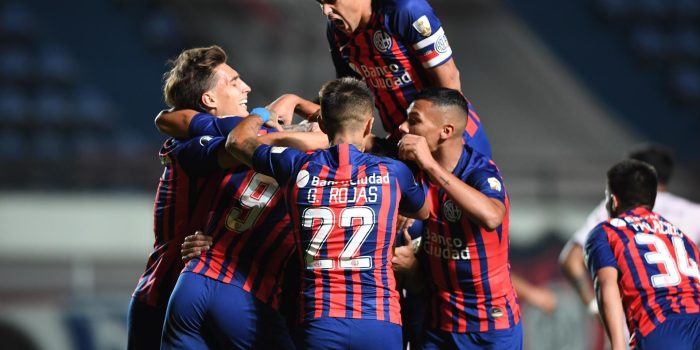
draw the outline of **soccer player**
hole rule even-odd
[[[700,213],[700,205],[668,192],[667,188],[673,172],[673,159],[670,152],[658,146],[652,145],[645,145],[630,151],[628,158],[645,162],[653,166],[657,173],[658,183],[656,201],[654,205],[655,211],[662,215],[683,230],[693,242],[700,242]],[[583,247],[590,231],[599,223],[606,220],[608,216],[604,200],[590,213],[583,226],[577,230],[560,254],[560,265],[564,273],[577,291],[582,301],[587,306],[590,313],[596,315],[598,309],[594,294],[583,261]]]
[[[508,218],[509,202],[499,170],[491,160],[462,142],[462,135],[469,120],[467,102],[457,90],[442,88],[428,88],[419,94],[409,108],[408,119],[400,127],[407,134],[400,140],[399,155],[401,159],[415,161],[422,172],[428,191],[428,199],[432,205],[429,218],[425,220],[419,259],[429,289],[430,300],[427,329],[424,339],[424,349],[482,348],[491,349],[522,349],[522,331],[518,301],[510,279]]]
[[[697,268],[700,254],[692,241],[680,229],[653,210],[657,188],[657,179],[654,169],[648,164],[635,160],[625,160],[612,167],[607,173],[606,206],[610,219],[601,223],[590,232],[585,247],[586,262],[594,282],[600,314],[613,349],[626,349],[623,321],[623,313],[627,320],[627,326],[633,335],[629,345],[634,349],[662,349],[687,350],[700,348],[700,273]]]
[[[249,117],[232,131],[227,142],[227,149],[243,162],[250,165],[257,171],[275,178],[284,189],[286,202],[300,246],[303,274],[301,288],[300,312],[302,322],[301,349],[400,349],[402,345],[398,294],[391,266],[392,250],[396,236],[396,223],[399,210],[409,217],[426,218],[429,208],[423,190],[415,181],[408,167],[399,161],[363,153],[364,142],[371,132],[373,107],[371,93],[363,83],[350,77],[325,83],[320,92],[321,114],[319,123],[331,143],[330,149],[308,154],[295,149],[262,145],[254,138],[264,119],[256,116]]]
[[[351,76],[362,78],[375,95],[375,104],[379,112],[384,129],[394,141],[402,137],[398,126],[407,119],[407,108],[419,92],[427,87],[445,87],[460,90],[459,72],[454,62],[451,49],[440,21],[426,0],[318,0],[324,15],[328,18],[327,35],[333,60],[338,77]],[[491,148],[478,116],[470,105],[467,128],[463,138],[467,143],[484,155],[491,156]]]
[[[128,349],[149,349],[160,348],[160,340],[168,301],[183,266],[179,251],[184,237],[202,226],[206,215],[206,203],[210,201],[218,184],[218,178],[202,176],[204,170],[218,168],[220,164],[215,152],[213,157],[205,157],[206,148],[215,149],[215,143],[208,139],[194,139],[182,142],[169,138],[164,144],[159,155],[165,169],[159,181],[154,207],[154,249],[148,260],[146,268],[135,289],[128,311]],[[214,114],[248,114],[244,107],[250,89],[226,63],[226,54],[218,47],[213,47],[185,50],[173,62],[173,67],[166,75],[164,91],[165,102],[173,108],[196,108]],[[210,83],[205,86],[193,84],[193,76],[201,76],[201,80]],[[222,75],[236,80],[223,82]]]

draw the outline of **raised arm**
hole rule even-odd
[[[162,110],[155,119],[156,128],[162,133],[166,135],[181,139],[189,138],[189,126],[193,117],[200,112],[193,110]]]
[[[455,64],[453,59],[451,57],[449,60],[442,64],[436,67],[428,69],[427,70],[428,75],[431,82],[434,87],[442,87],[449,88],[461,91],[460,75],[458,69]]]
[[[238,124],[229,134],[225,146],[226,150],[236,158],[247,166],[252,167],[252,158],[255,151],[261,143],[257,138],[257,134],[262,126],[270,117],[270,113],[266,109],[260,108],[251,110],[251,114]]]
[[[599,308],[600,316],[610,340],[612,350],[622,350],[626,349],[625,329],[624,320],[624,313],[618,285],[618,272],[616,268],[612,267],[603,267],[597,271],[594,282]]]

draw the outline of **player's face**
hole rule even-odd
[[[408,108],[408,113],[407,120],[399,126],[399,130],[406,134],[411,134],[425,137],[431,151],[436,150],[440,139],[440,135],[442,128],[442,117],[438,108],[433,107],[433,103],[425,100],[415,100]]]
[[[364,21],[368,20],[371,13],[371,0],[317,0],[321,7],[323,13],[338,29],[347,34],[349,34],[357,30]]]
[[[252,89],[241,79],[240,74],[227,64],[222,64],[214,69],[214,79],[217,81],[215,87],[210,91],[215,99],[215,114],[219,116],[226,116],[230,115],[241,116],[246,116],[248,112],[247,104],[248,94]]]

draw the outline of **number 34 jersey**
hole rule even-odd
[[[417,213],[425,202],[425,192],[415,181],[407,166],[395,160],[362,153],[352,145],[342,144],[309,154],[290,148],[273,147],[262,145],[256,150],[253,160],[255,170],[273,177],[285,188],[285,198],[300,246],[303,271],[300,313],[303,320],[331,317],[353,319],[374,319],[400,324],[399,298],[391,265],[398,210]]]
[[[586,261],[593,277],[598,270],[605,267],[613,267],[618,270],[620,291],[629,329],[636,330],[644,337],[666,320],[670,314],[695,314],[700,312],[700,277],[697,262],[700,257],[696,246],[675,226],[656,213],[644,208],[639,207],[602,223],[592,230],[586,244]]]

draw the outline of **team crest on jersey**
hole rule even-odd
[[[383,31],[379,30],[374,33],[373,39],[373,43],[376,49],[383,53],[388,51],[392,48],[393,41],[390,35]]]
[[[450,46],[449,47],[449,43],[445,34],[443,34],[436,40],[435,45],[435,49],[438,53],[442,54],[448,51]]]
[[[169,166],[172,162],[172,161],[169,155],[163,155],[165,156],[160,156],[160,159],[161,165],[165,166]]]
[[[301,170],[298,174],[296,178],[296,184],[298,188],[302,188],[306,186],[309,182],[310,174],[307,170]]]
[[[493,190],[498,191],[500,192],[502,189],[501,182],[497,179],[493,177],[491,177],[487,179],[487,180],[492,191]]]
[[[416,31],[420,34],[425,37],[429,37],[432,33],[432,28],[431,28],[429,20],[428,21],[427,16],[424,15],[415,21],[414,21],[412,25]]]
[[[447,221],[452,222],[456,222],[461,218],[462,212],[460,208],[451,200],[446,200],[448,201],[445,201],[442,208],[443,214],[447,220]]]

